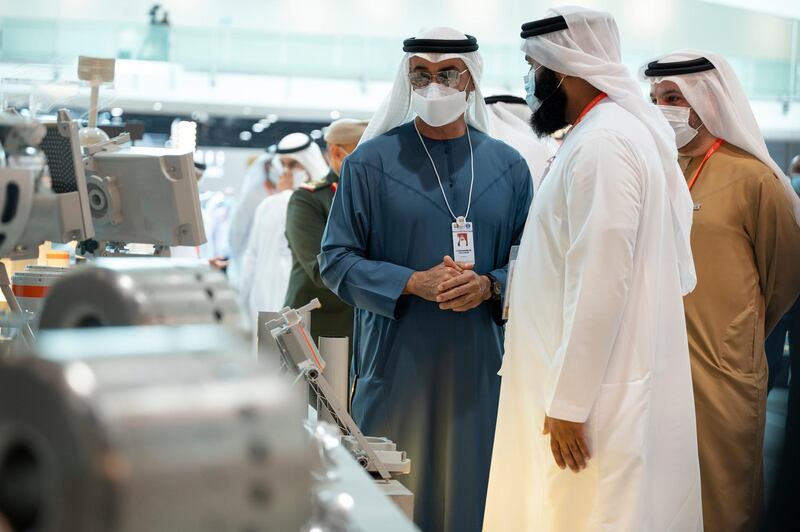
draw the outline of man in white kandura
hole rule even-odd
[[[702,531],[699,470],[691,376],[682,298],[696,283],[690,244],[692,202],[676,159],[674,134],[662,114],[644,100],[642,90],[621,63],[618,30],[611,15],[570,6],[551,11],[548,18],[523,25],[524,50],[531,68],[526,85],[534,113],[531,124],[540,136],[573,125],[542,182],[527,221],[511,289],[499,409],[484,524],[485,531]]]
[[[533,181],[534,193],[538,188],[543,175],[555,151],[555,143],[550,137],[538,138],[531,129],[530,121],[532,113],[525,99],[516,96],[504,95],[496,95],[484,98],[488,108],[489,128],[490,135],[516,148],[527,162]]]
[[[242,261],[241,279],[238,285],[240,294],[250,314],[249,319],[253,319],[259,311],[276,311],[282,309],[286,297],[292,265],[292,256],[285,234],[288,205],[294,190],[307,182],[324,178],[330,171],[319,147],[307,134],[293,133],[284,137],[277,145],[276,154],[280,161],[282,171],[278,186],[278,192],[264,199],[256,210],[253,225]]]
[[[238,288],[241,273],[242,261],[253,225],[255,211],[263,200],[277,192],[278,181],[280,176],[279,165],[273,164],[276,157],[275,152],[268,149],[259,155],[248,167],[231,210],[228,234],[229,263],[227,269],[227,273],[229,280],[234,287]]]

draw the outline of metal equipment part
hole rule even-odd
[[[35,320],[40,314],[41,307],[50,288],[64,275],[68,272],[68,268],[47,266],[27,265],[24,270],[16,272],[12,278],[12,292],[16,296],[20,309]]]
[[[280,531],[300,530],[312,514],[311,441],[299,420],[305,401],[293,392],[289,383],[255,362],[242,345],[222,327],[132,327],[47,332],[40,335],[35,354],[0,356],[0,511],[15,530],[35,530],[41,532],[123,532]]]
[[[376,437],[366,436],[365,439],[367,445],[372,449],[379,461],[387,468],[390,473],[397,475],[409,474],[411,469],[411,462],[407,457],[406,452],[397,450],[397,444],[385,437]],[[351,435],[343,438],[342,443],[349,451],[355,455],[360,451],[360,444],[356,438]],[[374,467],[368,466],[367,470],[371,472],[377,471]]]
[[[235,327],[240,324],[240,308],[235,294],[223,274],[202,261],[152,258],[104,258],[76,268],[64,276],[50,288],[42,308],[39,324],[40,329],[55,329],[112,326],[145,325],[219,324]]]
[[[95,235],[89,210],[85,175],[76,126],[66,111],[60,111],[56,122],[43,124],[9,113],[0,113],[0,258],[29,259],[38,257],[40,245],[46,241],[66,242],[91,238]],[[12,312],[22,315],[22,308],[12,289],[5,264],[0,264],[0,288]],[[22,339],[29,347],[33,341],[33,331],[26,322],[22,327]]]
[[[132,243],[166,246],[197,246],[206,242],[199,199],[199,193],[192,153],[162,148],[119,147],[130,138],[126,134],[120,139],[113,139],[102,145],[86,148],[89,154],[86,160],[88,197],[96,235],[95,240],[101,244],[98,255],[105,255],[105,242],[117,246]]]
[[[279,352],[283,369],[300,379],[304,379],[317,398],[318,406],[326,411],[331,419],[351,442],[347,447],[357,461],[368,471],[374,472],[384,480],[390,480],[393,474],[406,474],[410,472],[411,463],[404,451],[397,451],[393,442],[385,438],[366,438],[348,412],[346,406],[338,400],[331,385],[323,374],[325,363],[305,326],[302,315],[321,307],[319,300],[315,299],[300,309],[283,309],[278,316],[263,325],[264,329],[269,331],[276,345],[271,345],[263,339],[259,348],[260,352]],[[383,456],[384,460],[379,456],[378,451]]]
[[[35,258],[38,254],[38,248],[44,241],[65,242],[88,239],[95,236],[89,207],[86,182],[76,123],[70,119],[67,111],[60,111],[56,122],[42,123],[27,121],[6,113],[0,114],[0,138],[4,155],[0,170],[0,256],[15,259]],[[49,175],[49,186],[45,186],[44,175]]]

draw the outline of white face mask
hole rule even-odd
[[[298,169],[292,170],[293,188],[297,188],[301,186],[306,183],[310,179],[309,175],[306,170]]]
[[[427,124],[433,127],[440,127],[454,122],[467,111],[467,96],[466,91],[460,91],[454,88],[447,87],[437,83],[431,83],[425,87],[412,90],[412,97],[411,106],[413,111]]]
[[[690,111],[690,107],[671,106],[657,105],[671,126],[675,133],[676,139],[676,144],[679,149],[685,146],[694,139],[702,125],[697,128],[691,127],[689,123]]]

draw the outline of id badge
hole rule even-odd
[[[473,225],[471,222],[465,222],[462,224],[456,223],[452,223],[453,248],[454,252],[453,258],[457,262],[475,264]]]
[[[505,292],[503,297],[502,318],[504,320],[508,320],[510,309],[510,297],[512,285],[514,277],[515,268],[519,251],[519,246],[512,246],[510,253],[510,257]]]

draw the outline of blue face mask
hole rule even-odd
[[[538,110],[542,103],[535,95],[535,71],[542,67],[540,66],[535,68],[531,66],[529,73],[523,77],[526,94],[526,101],[530,109],[534,112]]]
[[[791,183],[796,193],[800,194],[800,174],[794,174],[790,176]]]

